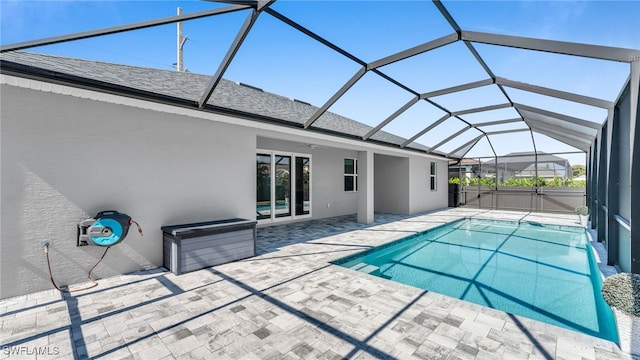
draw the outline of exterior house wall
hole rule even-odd
[[[445,160],[435,160],[427,158],[415,156],[410,156],[410,187],[411,191],[410,200],[410,213],[413,214],[437,209],[446,208],[448,205],[448,162]],[[435,191],[430,190],[430,161],[436,161],[437,171],[436,169],[437,182]]]
[[[375,212],[406,214],[410,214],[410,177],[406,175],[410,174],[410,163],[409,158],[403,158],[376,154],[374,164],[374,192]]]
[[[322,146],[311,149],[307,143],[301,143],[258,137],[257,144],[257,149],[273,150],[292,153],[311,154],[311,213],[313,218],[323,218],[357,213],[358,192],[345,192],[343,179],[344,175],[344,158],[357,158],[357,151],[352,151]]]
[[[131,215],[143,228],[145,236],[141,238],[133,228],[125,241],[112,248],[93,274],[95,279],[161,266],[163,257],[160,226],[237,217],[254,219],[256,200],[256,149],[262,149],[312,155],[312,218],[320,218],[357,213],[360,192],[344,192],[344,158],[356,158],[364,151],[375,153],[374,170],[374,187],[378,176],[378,210],[406,214],[447,207],[446,162],[438,159],[438,192],[428,190],[429,158],[379,146],[277,127],[230,117],[55,85],[20,80],[1,84],[0,133],[1,158],[0,275],[0,299],[51,288],[43,244],[49,242],[53,274],[59,285],[85,283],[87,272],[102,254],[105,248],[93,246],[76,247],[76,227],[79,222],[105,210],[117,210]],[[324,143],[312,149],[308,143]],[[395,193],[390,194],[380,191],[392,188]]]
[[[182,116],[6,85],[1,86],[1,186],[0,299],[51,287],[42,244],[49,241],[51,263],[54,276],[60,285],[84,282],[88,271],[105,249],[94,246],[76,247],[76,223],[103,210],[116,210],[127,213],[140,223],[145,235],[141,238],[133,228],[126,239],[111,250],[94,272],[94,279],[162,265],[162,239],[160,227],[164,225],[236,217],[252,219],[255,215],[255,132],[247,128]]]

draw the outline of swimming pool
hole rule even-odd
[[[469,219],[455,222],[335,261],[333,263],[355,270],[514,314],[523,316],[613,341],[618,343],[618,336],[613,313],[601,296],[601,278],[584,229],[575,227],[544,225],[535,223]]]

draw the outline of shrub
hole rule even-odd
[[[589,210],[587,206],[578,206],[580,207],[576,207],[575,212],[579,215],[589,215]]]

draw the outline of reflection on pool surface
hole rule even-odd
[[[601,279],[584,228],[543,225],[535,223],[468,219],[455,222],[378,247],[334,262],[336,264],[362,272],[518,315],[523,316],[613,341],[618,343],[618,336],[612,311],[602,298],[600,291]]]

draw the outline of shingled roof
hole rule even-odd
[[[140,67],[19,51],[0,53],[0,70],[3,74],[9,69],[49,77],[63,78],[67,81],[81,83],[88,80],[88,84],[108,89],[112,92],[127,94],[127,90],[152,96],[156,95],[164,99],[174,99],[196,104],[200,96],[210,80],[210,76],[199,74]],[[222,79],[207,104],[220,109],[226,109],[265,118],[280,120],[284,123],[303,126],[305,121],[317,111],[317,107],[304,102],[264,91],[248,85]],[[354,120],[327,111],[313,124],[312,128],[361,137],[373,128]],[[407,140],[381,130],[371,138],[376,141],[398,146]],[[413,142],[409,147],[427,152],[428,148]]]

